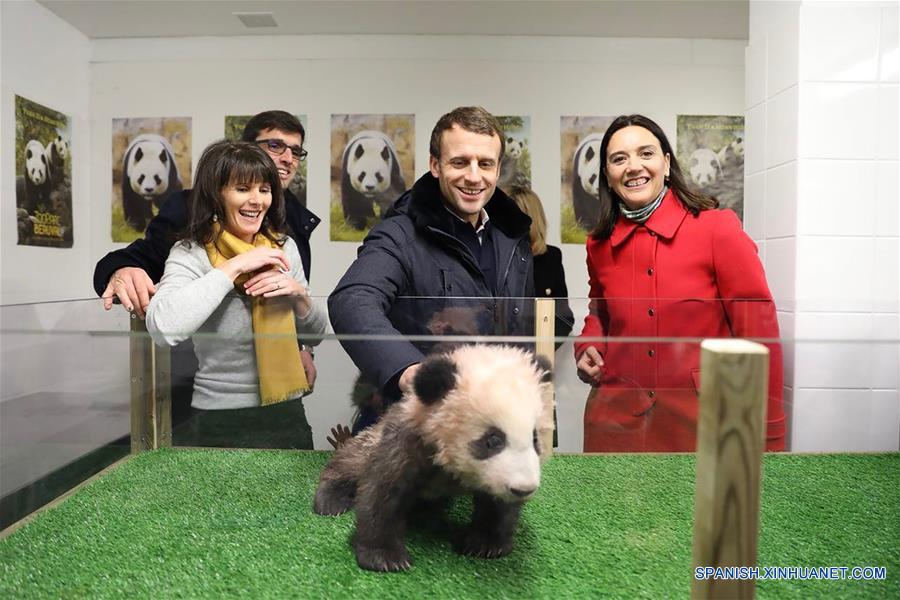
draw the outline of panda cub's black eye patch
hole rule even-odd
[[[505,433],[501,430],[495,427],[491,427],[479,438],[470,442],[470,451],[475,459],[480,460],[485,460],[500,453],[506,446],[507,441]]]

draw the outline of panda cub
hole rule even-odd
[[[552,427],[552,407],[545,409],[541,395],[549,383],[549,371],[524,350],[505,346],[470,345],[457,348],[449,354],[433,355],[423,362],[414,377],[413,389],[387,411],[380,421],[339,448],[321,474],[313,505],[316,514],[337,515],[355,507],[356,527],[353,542],[358,566],[372,571],[402,571],[412,564],[404,543],[407,516],[417,500],[435,500],[465,493],[472,493],[474,509],[471,522],[456,548],[461,553],[486,559],[508,555],[523,503],[534,495],[540,483],[540,435],[544,427]]]

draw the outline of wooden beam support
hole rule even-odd
[[[693,552],[693,568],[756,567],[762,459],[765,443],[765,425],[768,389],[769,350],[763,345],[739,339],[704,340],[701,345],[701,381],[699,405]],[[692,598],[754,598],[756,579],[695,578],[692,585]]]
[[[535,351],[538,356],[544,356],[549,362],[552,369],[555,365],[555,298],[535,298],[535,328],[536,344]],[[555,385],[551,383],[545,392],[543,398],[544,408],[540,425],[541,453],[542,461],[546,461],[553,453],[554,414],[555,400]]]
[[[171,445],[171,373],[170,352],[168,348],[161,348],[154,345],[146,329],[144,321],[132,315],[131,321],[130,350],[131,422],[131,452],[136,453]]]

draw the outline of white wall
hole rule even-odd
[[[897,3],[751,2],[745,109],[749,144],[746,163],[747,231],[764,249],[766,268],[778,306],[783,336],[798,340],[788,346],[786,378],[788,408],[793,414],[791,441],[793,450],[897,450],[900,445],[900,396],[898,390],[900,320],[898,314],[900,268],[898,264],[898,182],[900,175],[898,160],[898,72],[900,68]]]
[[[91,229],[91,213],[89,169],[91,152],[89,127],[90,109],[90,40],[34,1],[0,2],[2,29],[0,52],[0,127],[3,159],[0,165],[0,262],[0,304],[46,301],[88,297],[91,291],[90,278],[84,274],[93,270],[91,245],[95,234]],[[72,119],[72,168],[74,243],[71,249],[18,246],[15,213],[15,153],[11,151],[15,142],[15,94],[67,114]]]

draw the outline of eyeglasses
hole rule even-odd
[[[266,150],[270,153],[277,156],[282,156],[287,149],[291,149],[292,159],[294,163],[306,159],[308,152],[299,146],[295,145],[292,146],[285,143],[279,139],[260,139],[255,142],[260,145],[264,145]]]

